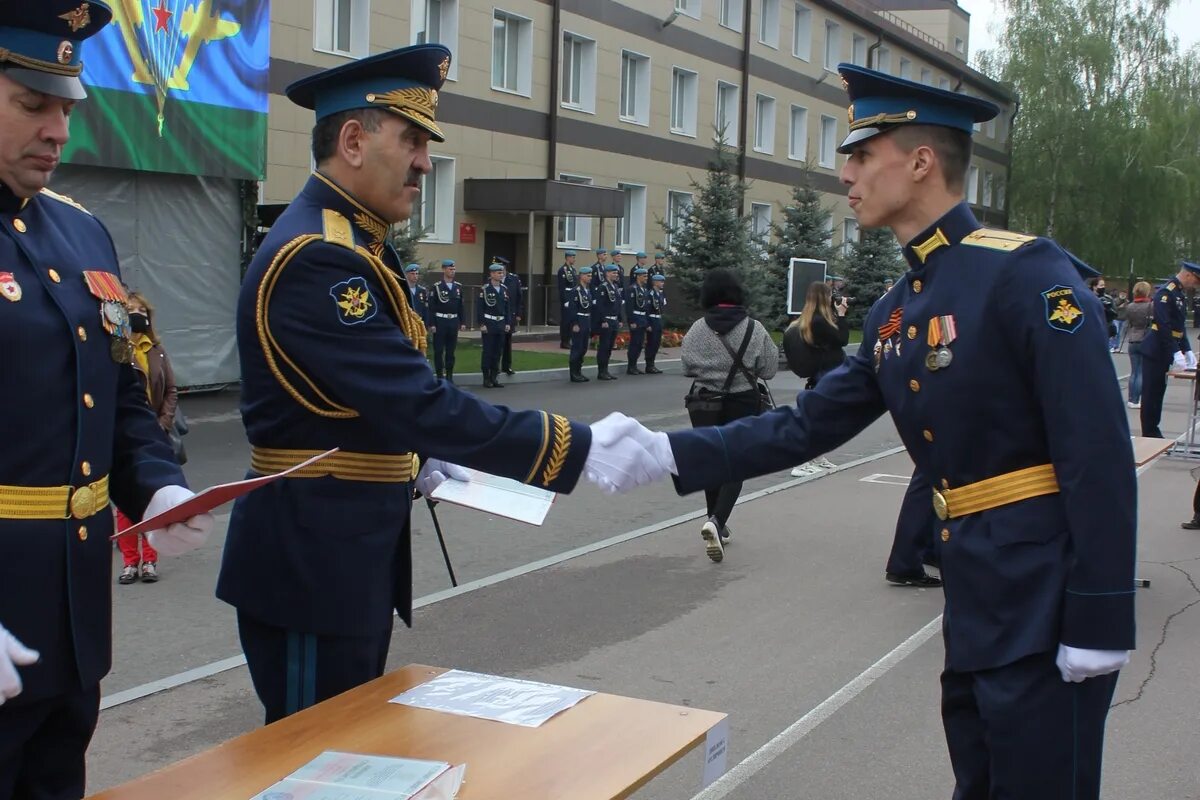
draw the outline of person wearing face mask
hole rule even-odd
[[[1086,283],[1100,301],[1104,314],[1106,325],[1106,329],[1109,339],[1108,343],[1110,352],[1116,352],[1116,337],[1118,332],[1116,324],[1117,314],[1112,296],[1108,294],[1103,277],[1094,276],[1087,279]]]

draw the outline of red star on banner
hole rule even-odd
[[[170,17],[174,14],[165,7],[166,0],[160,0],[159,6],[151,10],[155,18],[155,25],[154,30],[155,32],[167,30]]]

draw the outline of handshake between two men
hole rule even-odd
[[[636,420],[618,411],[591,425],[592,442],[584,467],[584,475],[608,494],[625,493],[635,488],[659,481],[672,474],[679,474],[667,433],[651,431]]]

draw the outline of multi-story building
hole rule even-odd
[[[448,141],[437,146],[415,223],[427,231],[419,254],[425,263],[454,257],[464,282],[478,282],[486,259],[495,254],[510,256],[522,276],[532,276],[533,322],[544,320],[543,286],[569,247],[580,251],[579,264],[592,262],[586,252],[602,245],[632,252],[671,246],[660,223],[675,218],[692,199],[691,181],[702,181],[716,129],[740,150],[739,169],[751,183],[744,212],[764,232],[807,168],[833,210],[831,237],[836,244],[854,240],[858,229],[837,176],[844,159],[835,148],[847,131],[847,99],[834,69],[845,60],[936,86],[985,97],[1003,107],[1000,117],[979,127],[966,193],[981,220],[1004,226],[1009,127],[1016,105],[1009,91],[967,66],[968,17],[953,0],[635,0],[293,0],[272,3],[268,167],[261,195],[266,202],[286,202],[300,188],[312,166],[308,143],[313,114],[290,104],[282,94],[286,84],[312,71],[393,47],[432,40],[446,44],[455,55],[438,113]]]

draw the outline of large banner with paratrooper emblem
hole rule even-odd
[[[83,44],[83,79],[89,95],[72,115],[71,138],[63,159],[70,163],[148,171],[258,180],[265,172],[268,99],[269,31],[269,0],[108,0],[115,14],[109,26]]]

